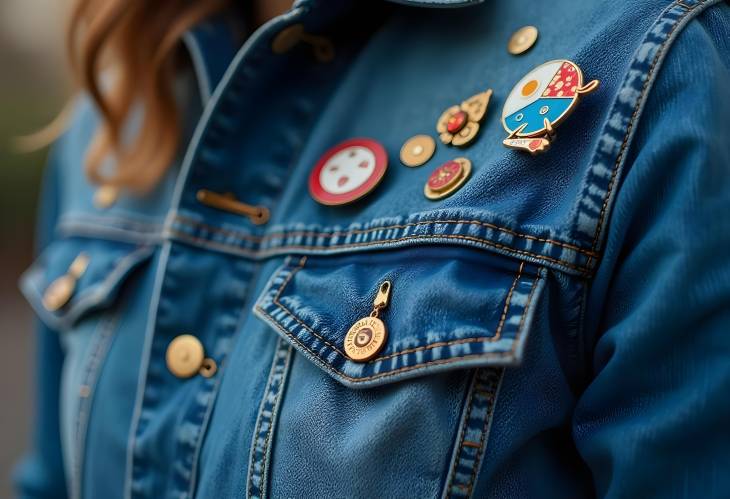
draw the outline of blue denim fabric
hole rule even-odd
[[[644,0],[635,2],[425,1],[386,2],[302,0],[289,12],[263,25],[238,50],[224,23],[208,23],[185,35],[199,92],[182,102],[191,124],[180,158],[155,192],[146,197],[124,196],[108,210],[93,207],[94,189],[79,166],[99,119],[89,100],[80,97],[74,123],[54,149],[47,173],[38,259],[20,285],[39,316],[38,403],[34,445],[17,473],[20,497],[516,497],[730,497],[730,400],[730,264],[726,256],[730,241],[730,91],[730,6],[715,0]],[[512,86],[534,66],[557,57],[575,61],[601,87],[582,101],[547,153],[534,157],[502,147],[501,107]],[[391,162],[382,184],[360,202],[338,207],[319,206],[307,192],[307,176],[323,152],[344,139],[365,136],[382,143]],[[488,87],[495,92],[477,141],[463,150],[440,144],[427,166],[406,169],[397,158],[402,142],[418,133],[432,134],[441,111]],[[369,362],[354,362],[343,351],[349,325],[371,312],[374,294],[385,279],[392,281],[391,304],[379,315],[390,331],[384,349]],[[213,377],[176,378],[167,368],[164,355],[171,340],[185,332],[196,336],[220,368]],[[451,197],[434,202],[423,197],[423,185],[434,167],[458,155],[473,161],[472,178]],[[91,259],[68,305],[54,313],[43,308],[42,294],[81,251]],[[336,51],[333,61],[320,60],[306,42],[282,54],[272,53],[272,40],[284,27],[302,23],[306,31],[330,39]],[[198,190],[234,193],[242,202],[268,207],[272,220],[259,226],[242,216],[199,203]],[[534,23],[540,31],[538,45],[521,57],[510,56],[504,46],[515,28]]]

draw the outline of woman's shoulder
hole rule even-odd
[[[86,173],[86,156],[102,121],[99,111],[90,96],[82,93],[74,97],[69,121],[65,132],[51,148],[45,176],[45,186],[41,203],[44,210],[48,210],[47,205],[54,204],[55,220],[52,228],[55,236],[73,237],[77,235],[139,238],[141,234],[147,237],[151,234],[159,235],[174,187],[174,175],[168,175],[152,193],[132,193],[112,186],[93,183]],[[131,134],[139,117],[132,116],[126,132]],[[114,158],[110,156],[104,168],[114,168]]]

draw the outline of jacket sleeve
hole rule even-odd
[[[593,379],[577,403],[573,429],[576,446],[592,471],[598,497],[717,498],[730,496],[730,275],[730,16],[730,6],[722,3],[693,20],[677,38],[657,76],[628,157],[630,167],[620,188],[608,232],[604,259],[589,295],[587,317],[595,317],[595,348],[592,353]]]
[[[60,377],[63,355],[57,332],[51,330],[36,320],[36,332],[35,385],[36,389],[33,428],[31,445],[15,471],[15,483],[18,498],[65,498],[67,494],[60,441],[59,408]],[[51,241],[56,223],[58,211],[58,188],[59,184],[58,151],[59,147],[55,147],[51,154],[45,173],[41,194],[41,210],[37,226],[36,239],[37,252],[42,251]]]

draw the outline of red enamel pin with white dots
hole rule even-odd
[[[374,140],[367,138],[353,138],[340,143],[323,154],[311,172],[309,179],[309,188],[311,196],[319,203],[331,206],[348,204],[360,199],[372,191],[381,181],[386,171],[388,164],[387,153],[381,144]]]

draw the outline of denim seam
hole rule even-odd
[[[207,431],[214,409],[216,400],[227,368],[228,351],[220,357],[218,364],[218,368],[214,386],[210,393],[211,396],[201,428],[205,429],[201,433],[193,455],[193,462],[191,470],[191,478],[187,496],[193,498],[198,479],[197,475],[197,471],[199,464],[199,457],[201,453],[204,442],[204,432]],[[234,334],[242,330],[245,321],[247,317],[246,311],[249,298],[246,298],[242,307],[241,307],[237,324],[234,329]],[[260,266],[259,266],[252,281],[255,282],[260,272]]]
[[[282,283],[273,299],[273,303],[281,309],[301,325],[309,331],[316,337],[322,341],[340,355],[345,358],[347,357],[338,347],[331,343],[320,335],[298,317],[283,304],[279,300],[284,290],[296,273],[302,269],[307,261],[307,257],[305,256],[299,259],[299,264],[293,269],[291,269],[285,280]]]
[[[481,467],[487,441],[491,428],[495,408],[499,394],[504,374],[504,368],[498,370],[500,371],[496,382],[496,386],[489,386],[491,391],[477,392],[477,394],[486,398],[489,404],[480,437],[480,445],[476,460],[473,466],[468,489],[468,495],[471,496],[473,488],[476,483],[477,475]]]
[[[572,269],[582,276],[586,276],[590,273],[590,269],[574,265],[548,256],[517,249],[485,239],[457,234],[433,234],[406,236],[399,238],[359,243],[350,243],[332,246],[328,248],[314,245],[289,245],[258,251],[242,249],[230,244],[218,242],[195,236],[171,229],[169,235],[191,243],[212,247],[217,246],[223,250],[230,248],[236,248],[242,254],[255,258],[263,258],[299,250],[318,250],[322,252],[348,248],[363,248],[373,246],[379,246],[386,247],[395,243],[423,240],[437,241],[441,239],[445,239],[469,241],[503,250],[509,253],[513,253],[552,263],[560,267]]]
[[[310,237],[323,238],[346,237],[357,234],[367,234],[378,231],[394,229],[400,230],[423,225],[438,224],[457,224],[476,225],[508,234],[515,237],[539,242],[552,244],[578,252],[590,257],[598,257],[597,253],[572,244],[548,238],[543,238],[522,233],[487,222],[474,219],[435,219],[409,223],[378,226],[365,229],[337,230],[331,231],[289,231],[285,230],[267,233],[261,236],[256,236],[240,231],[213,226],[190,218],[184,215],[177,214],[175,220],[185,225],[202,228],[211,232],[216,232],[255,242],[263,243],[269,240],[296,237]]]
[[[475,369],[473,374],[472,381],[469,386],[469,394],[465,415],[462,419],[459,428],[460,430],[459,443],[453,458],[452,466],[450,466],[449,478],[446,485],[445,494],[446,499],[449,499],[451,493],[450,492],[455,477],[459,462],[459,458],[461,454],[465,438],[467,423],[471,416],[472,405],[475,391],[475,387],[479,370]]]
[[[159,233],[164,223],[141,220],[124,216],[120,214],[113,215],[113,214],[98,216],[90,214],[70,212],[62,215],[57,225],[61,228],[67,224],[81,226],[87,225],[91,226],[96,225],[104,226],[111,222],[117,225],[123,226],[134,232],[153,233]]]
[[[97,327],[101,332],[94,331],[94,345],[84,369],[84,375],[81,387],[86,386],[89,390],[87,395],[81,398],[76,417],[75,443],[76,451],[72,465],[74,475],[70,478],[71,498],[81,498],[81,494],[85,456],[85,447],[88,428],[88,423],[97,381],[105,358],[108,353],[109,347],[115,335],[116,329],[121,313],[122,307],[118,307],[114,312],[107,314]]]
[[[247,475],[247,498],[261,498],[266,497],[268,476],[268,468],[272,446],[270,444],[274,427],[278,418],[278,412],[283,393],[284,392],[293,349],[283,338],[278,338],[267,382],[258,411],[257,421],[251,445],[251,454],[249,462],[249,469]],[[259,447],[259,442],[262,431],[266,432],[263,442]],[[262,426],[268,422],[268,427],[263,431]],[[257,477],[260,484],[254,483]],[[257,464],[261,467],[257,471]]]
[[[125,476],[123,495],[125,499],[130,499],[133,493],[132,489],[135,476],[133,468],[135,455],[136,437],[142,411],[143,395],[146,390],[147,376],[155,327],[157,320],[157,314],[162,286],[172,244],[168,242],[162,248],[155,277],[146,328],[142,356],[136,390],[134,407],[128,435]]]
[[[509,355],[511,352],[491,352],[484,354],[472,354],[424,362],[416,365],[400,368],[396,370],[364,377],[358,378],[347,375],[323,361],[317,355],[313,350],[306,345],[300,342],[281,326],[265,311],[258,307],[257,310],[274,324],[276,328],[292,339],[318,360],[318,363],[326,370],[353,383],[361,383],[367,381],[392,377],[402,373],[435,365],[441,365],[454,363],[461,360],[469,360],[486,359],[492,357],[503,357]]]
[[[471,497],[473,489],[482,461],[501,382],[505,369],[483,368],[477,368],[475,372],[464,414],[460,424],[460,431],[459,442],[453,457],[448,480],[443,495],[444,499],[450,499],[455,496]],[[469,454],[465,447],[473,450],[473,456]],[[481,405],[480,410],[474,410]]]
[[[304,231],[280,232],[262,236],[257,236],[230,229],[214,227],[204,223],[190,220],[180,215],[172,215],[170,223],[160,226],[151,226],[152,230],[137,231],[126,227],[105,226],[97,221],[78,221],[66,220],[58,228],[65,235],[105,236],[113,239],[158,245],[168,238],[176,238],[194,244],[255,259],[261,259],[291,251],[335,252],[381,245],[385,247],[395,244],[429,240],[437,242],[462,241],[492,248],[504,254],[547,262],[560,269],[572,271],[584,276],[590,275],[592,266],[600,256],[552,239],[526,235],[479,220],[425,220],[413,223],[387,225],[363,229],[330,232]],[[572,252],[583,261],[579,264],[572,258],[562,258],[518,248],[508,244],[496,242],[492,238],[458,234],[417,234],[389,239],[383,238],[372,241],[323,245],[319,244],[291,244],[263,247],[265,243],[292,237],[333,238],[348,239],[352,236],[371,234],[380,231],[406,230],[412,227],[422,227],[432,225],[453,225],[465,224],[465,233],[470,227],[498,231],[502,234],[527,242],[536,242]],[[242,245],[194,235],[182,230],[185,227],[226,235],[246,243]],[[181,230],[173,228],[173,223],[180,224]]]
[[[587,238],[591,238],[591,250],[599,253],[607,218],[610,214],[616,186],[622,172],[627,150],[633,137],[635,127],[646,102],[646,98],[656,78],[656,74],[679,29],[705,8],[718,2],[720,0],[697,0],[688,5],[686,1],[676,0],[664,9],[654,22],[637,49],[626,76],[618,91],[618,95],[608,114],[613,118],[606,122],[599,138],[598,145],[588,169],[588,176],[583,184],[582,194],[578,197],[576,214],[571,232],[577,236],[582,235]],[[630,114],[621,108],[623,95],[626,90],[635,91],[637,95]],[[634,86],[632,79],[637,73],[643,80],[640,90]],[[647,68],[642,55],[656,50]],[[612,125],[612,122],[624,120],[628,120],[625,128]],[[620,140],[620,146],[616,152],[611,151]],[[590,197],[602,196],[600,200],[593,202]],[[610,176],[605,175],[611,161]],[[597,209],[600,202],[600,212],[596,214]],[[615,159],[609,159],[615,154]]]
[[[602,232],[602,226],[608,204],[615,182],[618,172],[619,166],[622,162],[634,125],[648,90],[653,82],[653,75],[659,61],[660,61],[668,43],[672,39],[672,35],[684,18],[690,14],[691,10],[686,10],[684,14],[678,19],[667,34],[666,38],[658,50],[648,70],[646,79],[643,84],[641,92],[638,98],[631,117],[626,129],[626,132],[619,153],[614,165],[606,194],[604,198],[596,229],[596,232],[591,247],[594,252],[597,247],[599,238]],[[684,6],[681,1],[677,1],[677,5]]]

